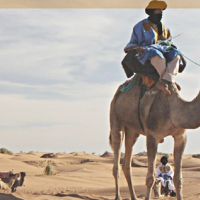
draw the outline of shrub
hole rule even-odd
[[[195,154],[191,156],[194,158],[200,158],[200,154]]]
[[[144,152],[139,152],[139,153],[135,155],[137,156],[147,156],[147,152],[143,151]],[[166,156],[168,158],[169,158],[169,154],[160,152],[157,152],[157,155]]]
[[[7,149],[5,148],[0,148],[0,153],[5,154],[7,154],[12,155],[13,153]]]
[[[47,175],[53,175],[52,166],[51,168],[52,162],[53,161],[49,160],[48,159],[47,164],[44,170],[44,174]]]
[[[144,152],[139,152],[139,153],[135,155],[137,156],[147,156],[147,152],[143,151]]]

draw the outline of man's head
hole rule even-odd
[[[150,2],[147,6],[145,10],[146,14],[150,15],[152,12],[152,10],[158,10],[156,9],[160,10],[164,10],[168,7],[167,6],[166,2],[157,0],[154,0]]]
[[[168,157],[167,156],[163,156],[160,161],[163,165],[166,165],[168,162]]]
[[[160,1],[155,0],[151,1],[148,5],[145,10],[146,14],[150,15],[149,16],[149,20],[153,23],[156,24],[160,23],[160,22],[162,18],[162,14],[163,10],[165,10],[167,8],[167,4],[163,1]]]

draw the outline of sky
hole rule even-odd
[[[4,147],[14,152],[27,152],[31,151],[50,152],[69,152],[78,151],[98,154],[102,154],[106,151],[111,151],[109,144],[109,111],[110,103],[117,88],[121,84],[127,79],[121,65],[121,61],[125,55],[123,50],[130,39],[133,26],[141,20],[147,17],[143,9],[0,9],[0,63],[0,147]],[[183,34],[174,39],[174,44],[178,46],[183,54],[200,64],[199,47],[200,47],[199,22],[200,14],[199,9],[168,9],[164,12],[163,21],[170,29],[173,35]],[[183,73],[178,75],[176,79],[182,88],[181,95],[184,99],[190,101],[198,94],[200,83],[199,79],[200,67],[189,61],[187,67]],[[188,139],[185,151],[186,155],[200,153],[199,142],[199,129],[187,131]],[[172,137],[167,137],[164,143],[159,145],[158,152],[173,153],[173,141]],[[134,148],[134,154],[146,150],[145,137],[141,135]]]

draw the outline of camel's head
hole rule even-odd
[[[26,173],[24,172],[20,172],[22,178],[23,176],[23,179],[26,175]]]
[[[26,175],[26,173],[24,172],[20,172],[21,177],[20,182],[20,186],[22,186],[24,181],[24,179]]]

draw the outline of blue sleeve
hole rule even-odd
[[[130,47],[135,46],[139,46],[141,41],[142,33],[142,22],[139,22],[138,24],[134,26],[130,41],[126,46],[124,49],[125,50]]]

